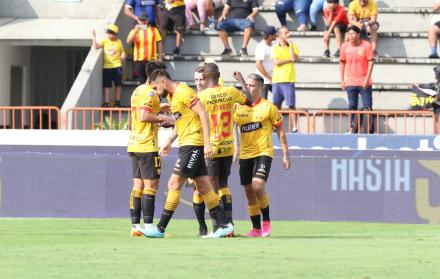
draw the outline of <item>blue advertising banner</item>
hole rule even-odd
[[[291,150],[292,168],[287,171],[282,168],[280,151],[276,152],[267,187],[270,197],[271,214],[273,219],[284,220],[355,221],[406,223],[440,223],[440,159],[437,152],[368,150]],[[131,188],[131,162],[123,147],[57,147],[1,146],[0,151],[0,217],[129,217],[128,199]],[[229,183],[233,197],[234,219],[247,219],[247,205],[242,188],[239,184],[238,166],[234,163]],[[177,153],[175,148],[169,156],[162,158],[162,175],[156,208],[156,216],[159,216],[167,192],[166,187]],[[176,213],[176,218],[194,218],[192,207],[192,189],[187,188],[182,191],[182,199]]]

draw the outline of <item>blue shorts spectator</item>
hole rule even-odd
[[[227,19],[220,22],[217,27],[218,30],[222,30],[229,33],[236,31],[243,31],[247,28],[251,28],[254,29],[255,24],[249,20],[248,19],[238,18],[230,18],[232,19]]]
[[[278,107],[282,107],[281,106],[284,100],[286,101],[286,104],[289,108],[294,109],[296,105],[295,87],[295,83],[274,83],[272,84],[273,104]]]
[[[309,10],[312,0],[278,0],[275,6],[275,10],[278,18],[282,26],[287,26],[286,16],[289,11],[294,10],[297,20],[300,25],[304,25],[307,24],[308,18]]]
[[[115,68],[103,69],[103,87],[106,88],[112,88],[113,84],[117,87],[121,86],[122,82],[122,67],[117,67],[119,68]]]

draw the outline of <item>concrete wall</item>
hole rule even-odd
[[[30,47],[22,46],[19,47],[10,45],[8,42],[0,41],[0,101],[0,105],[10,105],[10,81],[11,77],[10,73],[11,69],[11,66],[25,66],[25,80],[24,95],[29,96],[30,70]],[[25,101],[24,104],[28,104]]]
[[[61,18],[65,17],[70,18],[105,18],[111,11],[114,7],[120,5],[118,4],[124,0],[92,0],[70,1],[37,0],[36,0],[0,0],[0,17],[36,18],[34,17],[47,18]]]

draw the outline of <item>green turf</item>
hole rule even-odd
[[[392,278],[436,278],[440,278],[440,225],[403,225],[352,223],[288,222],[273,222],[274,231],[272,237],[263,239],[249,239],[242,237],[223,239],[199,239],[195,237],[196,231],[195,221],[172,220],[167,232],[171,235],[165,239],[135,239],[128,237],[128,220],[118,219],[19,219],[1,218],[0,223],[0,278],[185,278],[357,278],[361,279]],[[245,232],[250,224],[246,222],[236,222],[236,230],[241,233]]]

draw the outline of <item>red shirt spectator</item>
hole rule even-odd
[[[374,52],[370,43],[364,40],[360,40],[360,44],[356,45],[350,42],[345,43],[342,47],[340,57],[340,61],[345,63],[345,75],[344,80],[346,86],[359,86],[364,87],[368,73],[368,62],[374,60]],[[368,82],[368,86],[372,85],[371,76]]]
[[[332,10],[327,7],[325,7],[323,11],[324,13],[324,18],[329,19],[332,14],[333,21],[334,21],[337,23],[341,23],[347,26],[349,25],[349,21],[346,13],[344,7],[343,7],[339,5],[335,8],[337,9]]]

